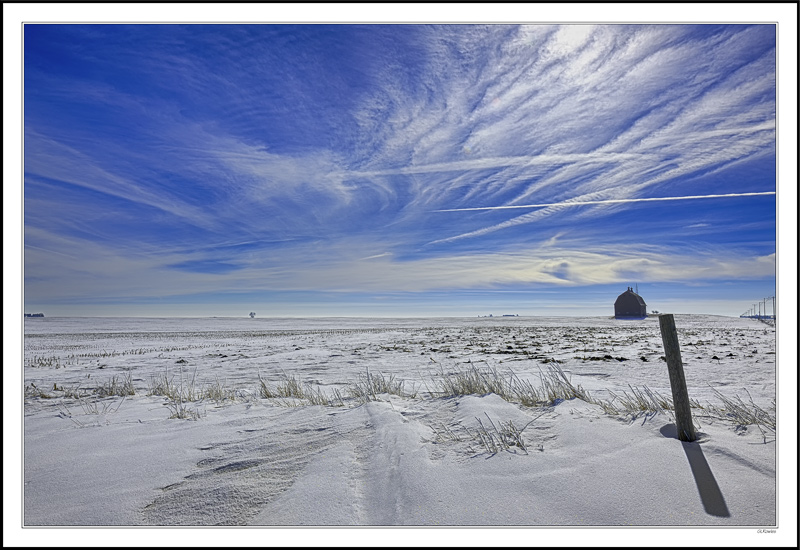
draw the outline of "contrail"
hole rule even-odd
[[[571,202],[569,201],[553,203],[518,205],[496,206],[480,207],[445,209],[434,210],[434,212],[480,211],[485,210],[517,209],[530,208],[538,208],[554,206],[575,206],[597,204],[630,203],[635,202],[666,201],[700,199],[771,195],[777,194],[773,191],[771,192],[759,192],[728,194],[700,195],[694,196],[666,197],[624,199],[612,199],[592,201],[577,201]]]
[[[65,253],[52,250],[45,248],[34,246],[29,244],[25,244],[24,247],[43,251],[54,254],[62,255],[63,256],[74,259],[78,259],[76,257]]]

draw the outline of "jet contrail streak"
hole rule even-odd
[[[479,207],[448,209],[435,210],[434,212],[482,211],[487,210],[515,209],[530,208],[538,208],[554,206],[573,206],[597,204],[607,204],[660,201],[684,200],[751,196],[774,195],[777,193],[776,192],[760,192],[690,196],[672,197],[641,198],[627,199],[612,199],[593,201],[569,201],[554,203],[519,205]]]

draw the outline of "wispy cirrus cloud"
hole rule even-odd
[[[597,247],[590,251],[567,239],[554,240],[526,250],[478,253],[400,261],[387,252],[359,258],[357,253],[364,246],[356,242],[344,243],[333,248],[311,244],[239,260],[237,265],[230,265],[216,257],[178,251],[168,255],[133,254],[131,250],[28,229],[26,233],[26,275],[32,277],[25,287],[49,300],[72,299],[90,293],[96,297],[113,297],[121,285],[126,288],[125,299],[153,296],[152,287],[158,287],[163,298],[211,292],[234,293],[245,291],[293,292],[311,289],[322,292],[429,292],[463,288],[484,289],[511,287],[522,284],[529,288],[546,286],[569,287],[621,283],[632,280],[693,283],[716,279],[754,279],[774,273],[775,255],[747,256],[739,249],[720,256],[717,250],[698,248],[683,250],[643,245],[622,250],[612,247]],[[39,279],[37,274],[58,268],[61,275],[58,283]],[[39,248],[38,242],[47,242],[58,247],[58,251]]]
[[[47,269],[46,250],[81,258],[92,252],[101,260],[83,262],[109,280],[92,288],[123,295],[148,285],[123,285],[116,264],[152,285],[152,293],[209,292],[246,288],[412,291],[519,284],[590,285],[619,281],[636,272],[639,281],[708,276],[707,265],[733,278],[769,270],[744,268],[774,251],[774,216],[769,195],[775,195],[775,28],[770,25],[600,25],[312,25],[38,26],[26,32],[26,266],[49,275],[52,290],[72,272],[76,296],[89,290],[65,255]],[[701,262],[676,247],[676,235],[706,243]]]
[[[499,50],[488,49],[479,63],[482,74],[458,74],[438,65],[433,83],[453,91],[444,103],[410,102],[406,93],[401,100],[386,100],[381,106],[393,123],[386,125],[385,155],[407,161],[390,172],[404,174],[423,174],[442,171],[460,171],[462,175],[431,184],[439,189],[421,191],[415,204],[421,208],[446,203],[450,208],[467,207],[465,200],[501,199],[511,205],[538,197],[555,201],[634,198],[664,183],[768,153],[774,144],[774,104],[767,95],[774,87],[774,51],[755,28],[737,28],[706,36],[692,35],[687,27],[578,26],[558,29],[544,27],[526,28]],[[494,230],[530,222],[555,211],[493,225]],[[497,151],[526,151],[513,159],[490,156]],[[406,91],[396,84],[383,90],[390,99]],[[465,232],[452,238],[486,235],[492,227]],[[442,39],[430,42],[441,51],[454,42]],[[387,171],[362,171],[370,176],[387,175]],[[493,63],[499,51],[506,56],[503,63]],[[475,48],[465,47],[466,54],[479,58]],[[470,44],[469,35],[450,39]],[[460,161],[436,162],[456,155]]]
[[[202,210],[163,189],[155,188],[149,182],[127,176],[114,167],[104,166],[89,154],[32,131],[26,133],[25,142],[25,170],[28,175],[34,178],[80,187],[142,206],[158,210],[181,219],[186,223],[206,228],[217,226],[217,221]]]

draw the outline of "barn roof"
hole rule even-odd
[[[619,302],[621,300],[629,301],[632,298],[636,300],[639,305],[646,306],[646,304],[643,298],[635,292],[629,287],[626,291],[619,295],[615,303]]]

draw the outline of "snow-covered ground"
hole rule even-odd
[[[23,517],[24,526],[151,526],[682,527],[740,527],[749,545],[769,545],[769,540],[746,538],[761,529],[774,529],[778,520],[776,501],[780,489],[775,450],[782,440],[774,428],[777,373],[775,328],[757,320],[710,316],[675,315],[698,442],[682,443],[676,437],[675,420],[669,410],[635,410],[636,397],[654,402],[671,396],[658,319],[504,317],[423,319],[53,318],[24,320]],[[539,531],[488,531],[492,545],[537,545],[547,540]],[[458,393],[447,386],[471,378],[502,385],[508,392]],[[581,398],[547,400],[546,386],[562,381],[583,393]],[[273,531],[283,544],[300,544],[296,529]],[[276,544],[272,534],[247,530],[242,533],[265,545]],[[749,424],[732,410],[733,403],[761,417]],[[377,544],[395,544],[399,539],[383,529]],[[347,546],[369,530],[348,530]],[[467,544],[480,540],[477,531],[467,530]],[[431,544],[438,531],[424,530],[423,538]],[[335,530],[322,544],[331,544],[343,530]],[[563,542],[564,531],[543,531]],[[627,529],[645,538],[653,530]],[[525,388],[540,401],[524,401]],[[199,531],[206,542],[213,531]]]

